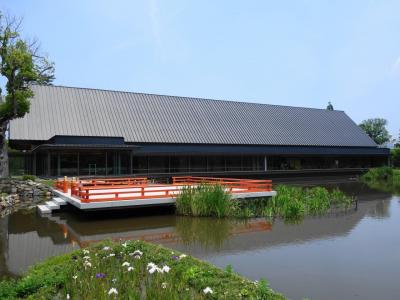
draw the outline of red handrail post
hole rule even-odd
[[[68,183],[66,175],[64,178],[63,185],[63,192],[66,193],[68,192]]]

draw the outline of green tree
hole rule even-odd
[[[389,134],[388,130],[386,129],[387,121],[386,119],[380,118],[372,118],[374,119],[369,119],[362,121],[362,122],[359,126],[379,145],[381,145],[389,141],[390,141],[391,136]]]
[[[332,111],[334,110],[334,108],[331,102],[329,101],[326,109]]]
[[[34,40],[30,42],[21,38],[21,21],[15,18],[7,17],[0,12],[0,73],[5,84],[4,89],[0,88],[0,96],[1,96],[0,109],[0,177],[8,177],[8,169],[7,136],[9,121],[13,119],[22,117],[29,111],[30,105],[29,99],[33,96],[33,92],[30,87],[33,84],[50,84],[54,78],[54,64],[48,60],[45,56],[39,54],[39,49],[38,42]]]
[[[392,166],[396,168],[400,168],[400,148],[395,148],[391,150],[391,158]]]

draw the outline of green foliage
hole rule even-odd
[[[34,181],[36,180],[36,176],[34,175],[23,175],[22,178],[22,180],[26,181],[30,180]]]
[[[393,175],[393,169],[389,167],[382,167],[378,168],[373,168],[363,175],[362,178],[365,181],[386,181],[391,179]]]
[[[66,299],[68,294],[71,299],[218,299],[284,299],[284,297],[272,291],[266,282],[255,283],[236,274],[232,270],[224,271],[209,264],[189,256],[184,256],[180,253],[166,248],[141,241],[128,241],[122,244],[118,243],[105,242],[82,250],[78,250],[68,254],[50,259],[44,263],[39,264],[29,271],[27,275],[16,281],[6,281],[0,282],[0,299]],[[158,270],[150,273],[149,262],[157,265]],[[111,288],[116,288],[118,295],[108,294]],[[212,293],[206,295],[203,290],[208,287],[212,289]],[[170,267],[167,273],[160,270],[166,266]]]
[[[395,148],[391,150],[391,154],[390,154],[392,165],[395,168],[400,168],[400,148]]]
[[[49,84],[54,78],[54,64],[48,61],[46,57],[39,55],[36,43],[29,43],[21,38],[19,30],[20,22],[15,19],[6,18],[0,12],[0,73],[5,79],[6,94],[4,98],[5,101],[0,104],[0,120],[7,121],[16,118],[23,117],[29,110],[30,105],[29,98],[33,97],[33,93],[29,86],[31,84],[37,83],[40,84]]]
[[[219,218],[229,216],[232,205],[230,194],[220,185],[216,184],[199,184],[201,185],[190,187],[184,187],[181,194],[176,198],[176,209],[178,214],[196,216],[211,216]]]
[[[376,118],[374,119],[368,119],[363,121],[359,126],[379,145],[381,145],[389,141],[391,136],[390,136],[388,131],[386,128],[387,124],[387,120],[385,119],[380,118]]]
[[[371,169],[360,178],[365,183],[370,187],[376,189],[396,194],[400,194],[400,169],[394,169],[387,167],[383,167],[379,168],[375,168]]]
[[[268,202],[265,215],[275,216],[279,216],[289,221],[301,219],[306,215],[317,215],[325,213],[334,208],[348,209],[354,202],[353,198],[346,195],[337,188],[330,192],[326,188],[320,187],[306,188],[283,185],[276,186],[277,196],[273,197],[271,201]]]
[[[325,213],[332,209],[340,208],[346,210],[354,203],[354,199],[345,195],[342,191],[335,189],[331,192],[322,187],[305,188],[282,185],[276,186],[277,196],[271,197],[248,199],[230,199],[229,195],[220,185],[202,185],[195,187],[186,187],[176,201],[177,208],[176,210],[178,214],[192,216],[204,216],[246,218],[263,216],[268,217],[282,217],[288,220],[300,219],[306,215],[317,215]]]

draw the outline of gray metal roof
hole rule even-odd
[[[237,144],[248,145],[292,145],[315,146],[343,146],[376,147],[375,143],[342,111],[332,111],[318,109],[216,100],[136,93],[56,86],[33,86],[34,96],[31,102],[30,112],[24,118],[13,120],[10,126],[10,139],[15,140],[47,140],[56,135],[99,136],[123,136],[126,142],[147,143]]]

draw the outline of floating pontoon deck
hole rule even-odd
[[[181,192],[184,187],[191,186],[195,186],[203,183],[208,184],[220,184],[231,194],[232,198],[251,198],[268,197],[276,195],[276,192],[272,190],[272,184],[271,180],[260,180],[244,179],[199,177],[187,176],[185,177],[173,177],[173,184],[160,184],[150,183],[147,178],[117,178],[81,180],[77,181],[64,179],[56,182],[54,192],[57,198],[39,207],[40,212],[44,214],[49,213],[54,209],[59,209],[64,203],[64,201],[82,210],[88,210],[151,206],[174,205],[176,198]]]

